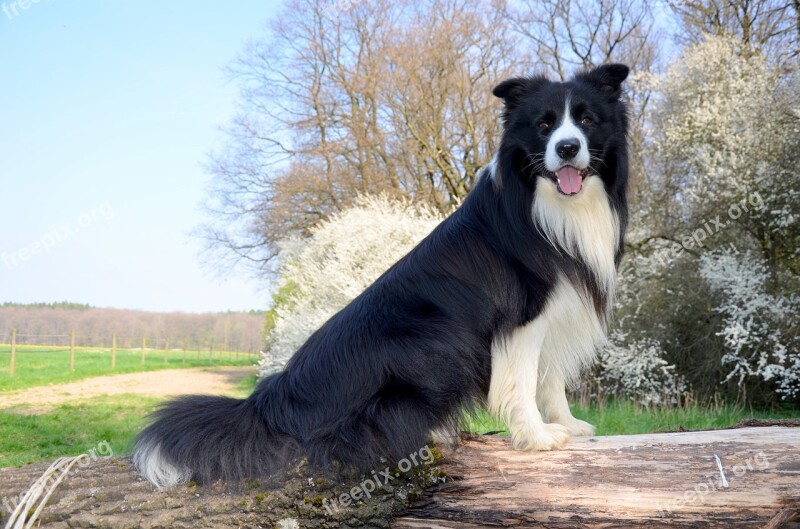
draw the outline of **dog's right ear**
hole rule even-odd
[[[534,92],[549,82],[545,77],[538,76],[536,77],[517,77],[506,80],[497,85],[493,90],[493,95],[504,100],[505,105],[508,109],[516,107],[524,95]]]
[[[630,69],[627,65],[616,63],[602,65],[582,74],[580,74],[575,78],[583,78],[594,85],[611,99],[619,99],[621,92],[621,84],[628,77]]]

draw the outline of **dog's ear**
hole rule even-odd
[[[492,92],[496,97],[503,99],[507,109],[515,108],[519,103],[523,96],[536,91],[549,82],[543,77],[519,77],[508,79],[502,82],[495,87]]]
[[[619,97],[621,90],[621,84],[628,76],[630,69],[627,65],[616,63],[602,65],[593,69],[584,74],[579,76],[596,86],[600,91],[608,95],[610,99],[615,99]]]

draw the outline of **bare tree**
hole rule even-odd
[[[363,117],[375,109],[373,87],[378,76],[373,70],[384,47],[386,17],[375,16],[376,11],[391,15],[380,1],[348,6],[336,12],[317,0],[294,0],[286,6],[281,17],[273,20],[269,38],[251,42],[242,55],[230,68],[231,75],[242,84],[240,111],[227,130],[229,141],[221,151],[211,155],[208,168],[214,176],[207,205],[212,221],[204,226],[201,233],[223,261],[245,259],[261,267],[267,267],[276,253],[276,242],[289,233],[301,232],[349,202],[349,197],[360,192],[378,192],[386,189],[385,180],[375,178],[375,170],[368,160],[378,149],[364,151],[363,142],[377,133]]]
[[[565,81],[576,68],[588,68],[614,60],[627,62],[636,69],[652,66],[654,22],[648,1],[634,0],[542,0],[535,2],[516,2],[503,0],[498,6],[507,15],[515,30],[532,44],[534,55],[546,70]]]
[[[466,0],[435,0],[417,5],[409,14],[421,23],[409,25],[391,51],[390,62],[393,67],[385,95],[385,105],[391,120],[394,137],[402,142],[396,150],[398,167],[412,197],[426,199],[444,212],[465,196],[474,183],[478,169],[490,160],[500,133],[497,115],[497,104],[490,91],[498,81],[519,68],[506,28],[498,12],[478,6]]]
[[[210,157],[209,168],[214,177],[207,206],[211,220],[200,232],[226,266],[230,260],[244,259],[268,270],[277,249],[276,243],[290,233],[302,233],[328,215],[352,204],[358,194],[383,194],[428,202],[445,212],[464,197],[474,183],[478,169],[489,161],[499,132],[496,103],[490,93],[494,83],[518,70],[510,34],[500,13],[487,5],[461,0],[419,0],[411,3],[386,0],[331,4],[322,0],[292,0],[272,26],[269,38],[253,42],[231,68],[232,75],[242,84],[241,112],[228,128],[228,144]]]
[[[779,66],[786,67],[800,56],[800,3],[796,0],[686,0],[679,2],[671,2],[672,9],[679,17],[681,22],[678,38],[685,42],[698,42],[707,34],[718,36],[731,36],[741,41],[744,46],[743,51],[752,53],[759,52]]]

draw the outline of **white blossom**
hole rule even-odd
[[[668,363],[664,358],[665,352],[657,341],[650,339],[627,340],[627,335],[618,330],[611,333],[607,346],[599,352],[601,372],[596,379],[605,393],[630,397],[645,405],[676,404],[677,399],[686,392],[686,387],[682,379],[675,371],[675,366]]]
[[[260,375],[264,376],[282,367],[285,363],[316,329],[358,295],[393,264],[407,253],[443,220],[443,215],[426,206],[392,200],[385,197],[360,197],[354,207],[333,216],[313,229],[310,238],[292,237],[283,243],[280,250],[282,284],[292,284],[293,288],[289,300],[277,309],[277,318],[269,339],[269,347],[261,362]]]
[[[700,271],[712,290],[721,296],[722,301],[714,310],[724,316],[723,328],[718,333],[724,340],[727,350],[722,359],[723,364],[730,367],[724,382],[735,380],[740,387],[752,376],[776,383],[776,393],[784,399],[800,397],[800,355],[797,337],[788,331],[800,315],[800,304],[796,297],[779,296],[768,293],[766,287],[770,277],[766,264],[749,254],[735,255],[730,252],[702,256]]]

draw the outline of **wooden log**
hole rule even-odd
[[[795,519],[800,508],[800,428],[772,427],[627,436],[615,436],[572,439],[565,450],[543,453],[513,451],[505,440],[473,437],[444,467],[446,474],[456,478],[428,494],[426,502],[411,507],[408,513],[394,520],[392,527],[399,529],[416,528],[540,527],[555,528],[633,528],[646,527],[701,528],[763,527],[780,513],[788,520]],[[728,486],[724,486],[714,454],[720,458]],[[795,527],[785,520],[783,527]]]
[[[800,529],[800,428],[773,426],[711,431],[573,439],[564,450],[551,452],[522,452],[512,450],[506,438],[468,436],[455,451],[431,467],[416,467],[350,505],[333,507],[332,499],[354,491],[361,479],[313,475],[303,466],[293,470],[280,487],[258,482],[243,484],[234,489],[221,485],[180,487],[167,491],[156,492],[134,472],[127,458],[99,459],[70,473],[50,500],[38,528],[90,527],[107,528],[206,527],[316,527],[469,528],[503,527],[572,528],[721,528],[744,527]],[[7,518],[7,506],[39,476],[48,464],[39,464],[0,470],[0,498]],[[724,485],[714,454],[718,455],[728,486]]]
[[[348,494],[353,498],[353,489],[363,482],[363,478],[344,478],[307,472],[303,465],[291,471],[279,484],[254,481],[233,486],[220,484],[198,486],[192,483],[164,491],[156,491],[136,473],[128,457],[115,458],[99,458],[84,465],[76,465],[56,490],[34,526],[48,529],[87,528],[111,529],[216,528],[224,529],[257,528],[304,529],[308,527],[386,529],[392,517],[408,507],[413,499],[420,496],[423,484],[432,482],[429,476],[437,472],[436,468],[421,467],[420,471],[393,478],[390,485],[372,488],[368,499],[360,493],[361,499],[348,506],[342,505],[342,495]],[[48,467],[50,463],[39,463],[18,468],[0,469],[0,503],[2,507],[1,526],[7,522],[10,512],[27,489]]]

